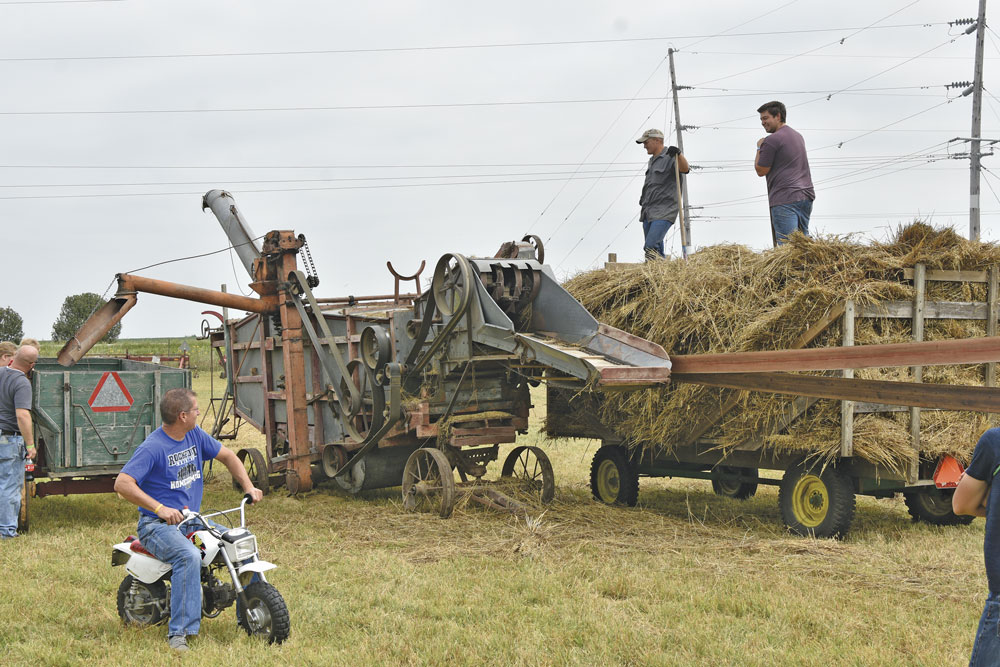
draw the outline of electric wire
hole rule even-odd
[[[627,43],[634,42],[667,42],[679,40],[726,37],[749,37],[836,32],[856,30],[856,27],[838,27],[738,33],[724,33],[605,39],[548,41],[402,47],[385,47],[337,49],[188,53],[67,56],[50,56],[0,57],[0,62],[116,60],[252,57],[291,56],[408,52],[515,48]],[[930,23],[900,24],[872,27],[867,29],[897,29],[924,28],[947,25],[945,21]],[[123,2],[126,0],[88,0],[92,2]],[[35,3],[10,2],[6,4],[43,4],[39,1]],[[73,0],[61,0],[68,3]]]

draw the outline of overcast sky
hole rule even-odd
[[[86,291],[106,293],[115,273],[225,248],[229,242],[211,213],[200,209],[202,193],[215,187],[230,190],[255,233],[288,228],[307,236],[321,281],[317,296],[392,292],[386,260],[408,273],[427,260],[426,279],[440,254],[492,255],[502,243],[531,231],[545,240],[547,259],[561,277],[599,266],[610,251],[622,261],[639,261],[642,247],[637,205],[646,155],[634,141],[648,126],[664,129],[675,144],[667,50],[674,47],[680,97],[684,150],[694,169],[688,180],[695,247],[735,241],[761,250],[771,245],[764,184],[751,168],[757,139],[763,135],[755,108],[775,98],[789,107],[788,124],[805,135],[817,192],[812,221],[813,232],[884,239],[899,225],[918,217],[968,233],[969,160],[948,157],[968,152],[968,143],[948,141],[971,134],[972,97],[944,85],[973,79],[975,36],[947,22],[976,16],[978,2],[917,1],[640,1],[374,2],[158,0],[0,2],[0,218],[4,231],[2,305],[21,313],[26,334],[46,340],[65,296]],[[143,294],[123,322],[123,337],[178,336],[198,332],[205,306]],[[225,253],[146,269],[138,274],[208,288],[247,292],[249,279],[236,259]],[[1000,138],[1000,105],[990,85],[1000,64],[1000,36],[987,30],[982,137]],[[1000,233],[1000,169],[982,176],[982,238],[995,242]],[[672,232],[667,240],[678,254],[679,238]]]

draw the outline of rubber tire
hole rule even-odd
[[[922,492],[904,493],[904,500],[909,513],[914,521],[921,521],[936,525],[969,525],[975,517],[968,515],[957,515],[953,512],[951,502],[954,494],[954,490],[941,490],[936,488]]]
[[[117,595],[117,608],[119,616],[126,625],[149,626],[158,624],[167,620],[170,616],[161,614],[159,608],[154,607],[149,615],[148,619],[138,618],[132,615],[126,607],[126,598],[131,588],[134,579],[131,575],[127,575],[120,584]],[[166,587],[162,580],[150,584],[146,584],[142,582],[135,582],[141,587],[145,587],[152,599],[160,598],[166,599]]]
[[[803,460],[786,469],[779,487],[779,505],[783,521],[788,530],[795,534],[823,538],[844,538],[848,532],[855,514],[855,500],[854,483],[850,476],[833,465],[828,465],[820,471],[820,464],[810,465]],[[814,489],[825,491],[827,498],[827,509],[817,525],[806,525],[801,522],[794,508],[794,498],[799,482],[813,481]],[[808,476],[817,480],[803,480]]]
[[[606,504],[614,504],[632,507],[637,504],[639,485],[638,472],[629,460],[625,447],[614,445],[604,445],[595,453],[591,466],[590,485],[592,494],[595,499]],[[617,480],[617,492],[612,498],[609,494],[601,492],[601,478],[613,474]]]
[[[258,604],[266,608],[270,616],[270,624],[266,631],[262,629],[255,632],[251,630],[245,612],[240,619],[240,626],[251,636],[259,636],[266,639],[268,644],[281,643],[290,635],[290,619],[287,606],[283,598],[274,586],[266,582],[256,581],[248,585],[244,590],[250,608],[254,608]]]
[[[724,466],[719,466],[717,470],[723,473],[738,474],[746,476],[752,475],[755,481],[751,482],[737,482],[724,479],[711,479],[713,492],[717,495],[741,500],[745,500],[755,495],[758,488],[758,472],[756,468],[751,468]]]
[[[21,495],[21,501],[19,513],[17,530],[21,533],[28,533],[30,526],[29,504],[34,492],[35,485],[35,481],[29,481],[22,484]]]

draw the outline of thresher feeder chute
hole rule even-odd
[[[785,372],[885,366],[978,363],[1000,360],[1000,338],[974,340],[675,357],[672,361],[659,345],[600,323],[561,287],[544,260],[542,244],[536,236],[504,244],[495,257],[474,258],[450,252],[438,259],[428,292],[420,293],[419,272],[409,277],[395,273],[394,293],[365,297],[318,298],[313,291],[319,283],[304,236],[286,230],[270,231],[259,245],[228,193],[216,189],[205,194],[202,205],[214,212],[251,277],[254,298],[119,273],[118,290],[110,302],[91,317],[59,353],[59,362],[67,367],[81,358],[146,292],[247,311],[243,318],[227,319],[211,344],[224,348],[232,412],[266,434],[266,458],[254,449],[239,452],[260,487],[282,483],[292,494],[310,489],[315,480],[331,479],[348,492],[402,485],[404,507],[427,507],[447,517],[459,491],[488,506],[519,510],[522,506],[503,492],[503,484],[528,490],[543,502],[553,497],[553,469],[541,448],[516,446],[503,464],[499,487],[482,481],[488,464],[498,459],[500,443],[514,443],[518,434],[527,432],[531,387],[541,382],[578,390],[611,391],[637,390],[676,381],[780,393],[1000,413],[1000,389],[978,387],[935,386],[802,375]],[[416,294],[400,294],[400,280],[415,280]]]

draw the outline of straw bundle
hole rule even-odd
[[[721,245],[700,250],[689,258],[611,267],[574,276],[565,286],[600,321],[661,344],[671,354],[787,349],[834,305],[852,298],[859,307],[886,301],[913,299],[913,283],[903,280],[903,269],[923,262],[928,269],[981,270],[1000,262],[1000,245],[966,241],[950,229],[939,230],[918,222],[897,230],[891,241],[867,245],[842,237],[810,238],[797,234],[784,246],[759,253],[739,245]],[[662,389],[609,396],[601,403],[601,420],[636,446],[665,451],[686,440],[699,421],[734,395],[733,391],[677,383]],[[819,400],[785,430],[778,423],[790,397],[742,391],[738,404],[707,436],[718,439],[725,450],[751,440],[782,451],[795,450],[833,457],[840,447],[840,405],[837,401]],[[854,455],[898,469],[911,454],[908,413],[858,414],[854,429]],[[950,453],[966,461],[980,433],[989,425],[981,414],[928,411],[922,415],[922,451],[927,456]],[[912,341],[910,321],[858,318],[854,342],[859,345]],[[983,283],[927,282],[926,300],[986,301],[986,287]],[[977,320],[926,320],[925,340],[985,336],[985,322]],[[958,367],[928,367],[923,382],[983,385],[985,365]],[[911,380],[909,368],[857,370],[856,377],[892,380]],[[843,343],[839,321],[819,335],[808,347],[834,346]]]

